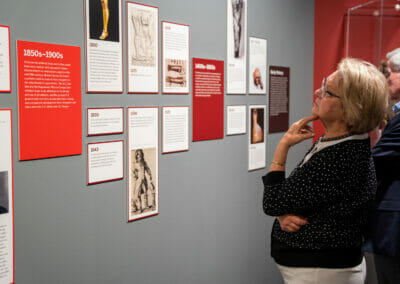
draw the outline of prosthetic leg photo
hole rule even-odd
[[[108,0],[101,0],[102,7],[103,21],[103,30],[101,36],[98,38],[102,40],[103,40],[107,38],[109,34],[108,33],[108,27],[109,15]]]

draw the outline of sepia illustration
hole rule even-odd
[[[0,214],[8,213],[9,211],[9,204],[8,206],[9,200],[9,195],[8,190],[9,192],[8,185],[8,171],[1,171],[0,174]]]
[[[232,10],[233,27],[234,43],[234,56],[235,58],[239,58],[243,57],[244,53],[244,34],[245,28],[244,30],[245,18],[245,11],[244,0],[231,0]]]
[[[186,87],[187,85],[187,73],[186,66],[187,62],[186,60],[172,59],[166,59],[165,62],[166,70],[166,74],[165,81],[166,87]]]
[[[131,26],[131,42],[129,43],[130,53],[130,61],[132,65],[141,66],[152,67],[156,65],[155,50],[157,48],[156,43],[156,38],[157,20],[156,15],[154,12],[146,10],[136,7],[130,7],[129,14],[129,23]]]
[[[261,143],[264,142],[264,109],[262,108],[254,108],[253,110],[252,108],[251,119],[251,144]]]
[[[156,148],[149,148],[147,149],[141,149],[131,150],[131,180],[130,188],[131,186],[130,215],[134,216],[153,211],[157,211],[157,183],[153,178],[157,174],[156,170]]]

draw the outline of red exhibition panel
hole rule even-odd
[[[82,154],[81,104],[81,82],[80,47],[23,41],[17,41],[18,71],[19,133],[20,160],[25,160]]]
[[[223,139],[224,117],[224,61],[207,59],[193,58],[192,66],[193,86],[193,141],[209,140],[214,139]]]

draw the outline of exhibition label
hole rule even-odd
[[[81,80],[80,57],[80,47],[23,41],[17,41],[19,122],[20,160],[26,160],[62,156],[81,154],[82,150],[81,109]]]

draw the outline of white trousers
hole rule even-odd
[[[363,284],[365,280],[366,276],[366,268],[365,259],[363,258],[362,262],[358,265],[354,267],[348,268],[341,268],[337,269],[329,268],[316,268],[290,267],[284,266],[277,264],[278,267],[282,275],[285,284],[353,284]]]

